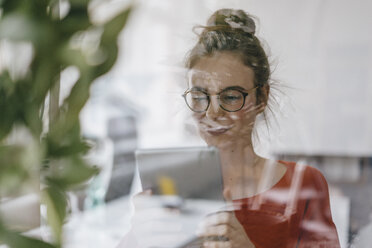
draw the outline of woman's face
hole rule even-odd
[[[246,97],[242,109],[235,112],[228,112],[220,107],[216,94],[227,88],[232,87],[246,91],[254,88],[254,73],[252,69],[242,63],[241,59],[238,56],[228,52],[219,52],[210,57],[202,57],[191,70],[190,74],[189,89],[201,89],[210,95],[210,104],[206,111],[201,113],[194,113],[193,115],[196,120],[201,137],[205,140],[208,145],[219,147],[230,146],[232,142],[236,143],[241,142],[244,144],[251,144],[251,136],[254,123],[257,114],[263,111],[264,106],[260,105],[256,105],[256,90],[250,91]]]

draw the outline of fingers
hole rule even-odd
[[[247,131],[247,134],[250,134],[250,129],[251,131],[253,127],[255,122],[255,117],[264,110],[266,105],[261,103],[262,104],[255,105],[254,103],[250,103],[243,107],[241,111],[230,113],[229,117],[233,120],[235,121],[239,121],[240,120],[244,121],[244,126],[240,128],[242,128]],[[243,130],[240,132],[244,134],[244,131]]]
[[[132,196],[132,201],[135,206],[137,206],[137,205],[142,203],[151,197],[152,193],[152,190],[151,189],[147,189]]]
[[[233,220],[234,220],[234,216],[232,212],[224,211],[220,211],[222,212],[219,212],[209,215],[205,218],[203,223],[207,226],[209,226],[225,224],[231,225]]]
[[[207,216],[202,223],[202,227],[198,235],[204,239],[203,247],[219,247],[242,248],[240,247],[250,248],[254,247],[254,246],[247,235],[243,227],[239,222],[235,216],[234,211],[222,211]]]
[[[213,214],[206,217],[203,221],[199,227],[198,234],[199,236],[204,237],[223,237],[227,238],[234,232],[236,228],[235,217],[232,212],[220,212]]]
[[[225,237],[225,239],[230,236],[232,229],[230,226],[226,225],[219,225],[217,226],[210,226],[204,229],[201,235],[203,237],[221,237],[222,240],[223,238],[222,237]]]
[[[136,195],[140,196],[144,196],[143,195],[147,196],[151,196],[153,194],[152,189],[146,189]]]
[[[244,114],[253,113],[258,113],[262,111],[266,106],[266,104],[262,103],[256,105],[252,103],[248,103],[250,104],[246,104],[248,105],[242,108],[244,109],[242,109],[244,113]]]
[[[207,241],[203,243],[203,248],[205,247],[206,248],[232,248],[232,247],[231,243],[227,241],[223,242],[219,241]]]

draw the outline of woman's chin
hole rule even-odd
[[[213,146],[219,148],[223,148],[231,145],[232,144],[232,140],[228,137],[225,135],[211,135],[207,133],[200,134],[203,139],[208,145],[209,146]]]

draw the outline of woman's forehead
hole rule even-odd
[[[190,71],[188,77],[190,86],[209,87],[215,87],[222,88],[230,86],[240,86],[244,88],[249,88],[254,86],[254,74],[253,70],[249,67],[243,64],[241,60],[236,55],[228,53],[218,53],[213,56],[209,57],[202,57],[195,65]]]

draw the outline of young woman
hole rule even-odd
[[[203,247],[271,248],[278,247],[339,247],[337,232],[331,216],[327,182],[319,171],[311,167],[283,161],[271,161],[255,154],[252,138],[256,117],[261,114],[265,116],[269,99],[270,87],[270,67],[267,56],[259,40],[255,35],[255,23],[251,16],[241,10],[222,9],[215,12],[209,19],[206,26],[201,26],[202,30],[197,43],[188,55],[187,66],[190,72],[189,88],[184,94],[185,101],[193,112],[193,116],[197,122],[200,135],[208,145],[219,147],[223,177],[225,199],[233,203],[234,210],[221,212],[210,215],[206,218],[199,233],[204,239]]]

